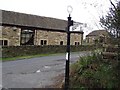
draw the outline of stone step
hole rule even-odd
[[[113,59],[117,58],[118,54],[113,52],[102,52],[103,59]]]

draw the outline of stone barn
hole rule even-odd
[[[40,16],[28,14],[21,13],[10,11],[1,10],[2,14],[2,21],[0,21],[0,24],[1,30],[0,30],[2,35],[0,35],[0,44],[3,46],[12,46],[29,45],[66,45],[67,41],[67,34],[66,32],[67,22],[68,21],[54,18]],[[83,31],[71,31],[71,45],[80,45],[82,44],[83,36]]]

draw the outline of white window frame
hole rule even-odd
[[[79,41],[75,41],[74,44],[74,46],[76,42],[77,44],[76,45],[80,45],[80,43]],[[79,44],[78,44],[78,43],[79,43]]]
[[[39,44],[40,45],[42,45],[41,42],[43,40],[43,45],[49,45],[48,44],[48,40],[47,39],[40,39]],[[44,41],[47,41],[46,44],[44,44]]]
[[[8,39],[0,39],[2,41],[3,40],[3,45],[0,46],[9,46],[9,40]],[[7,45],[4,45],[4,41],[7,40]]]

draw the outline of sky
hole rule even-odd
[[[0,0],[0,9],[5,10],[18,12],[30,14],[42,16],[51,17],[61,19],[67,20],[68,15],[67,8],[70,4],[72,6],[73,10],[71,14],[72,20],[77,22],[86,23],[87,25],[87,27],[83,29],[84,35],[84,37],[89,33],[94,30],[97,30],[102,29],[99,24],[99,17],[106,14],[109,10],[110,4],[109,0]],[[116,0],[111,0],[114,1]]]

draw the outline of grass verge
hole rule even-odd
[[[44,54],[34,55],[24,56],[12,57],[8,58],[10,57],[6,58],[0,58],[1,61],[2,59],[2,62],[9,61],[19,60],[26,59],[34,58],[39,57],[47,56],[60,55],[62,53],[57,53],[59,54]]]
[[[36,58],[37,57],[50,56],[61,55],[65,55],[65,53],[51,53],[53,54],[49,53],[51,54],[44,54],[32,55],[28,55],[24,56],[26,55],[22,56],[13,57],[1,58],[0,59],[0,60],[4,62],[7,61],[22,60],[23,59]],[[73,54],[77,53],[79,52],[70,52]],[[83,52],[85,52],[84,50]]]

